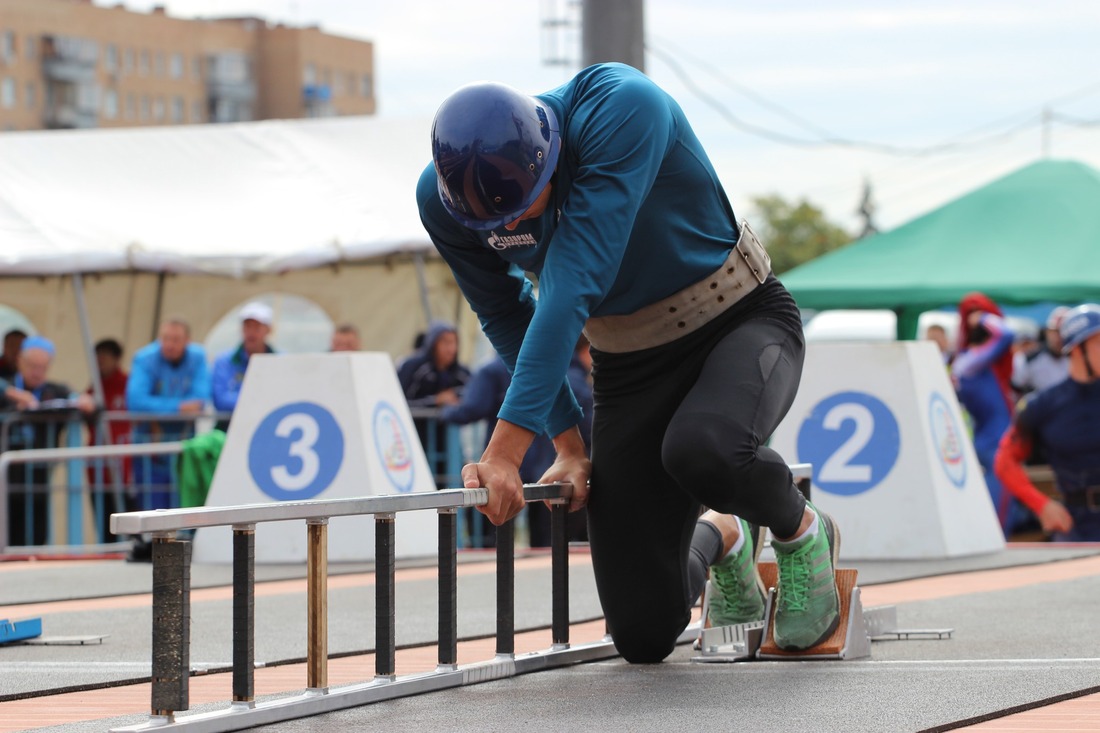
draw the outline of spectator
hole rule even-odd
[[[12,377],[12,388],[33,396],[33,402],[11,399],[6,395],[0,399],[0,410],[59,410],[66,411],[75,409],[87,414],[95,412],[95,401],[89,395],[76,395],[64,384],[47,380],[48,373],[56,353],[53,343],[44,337],[36,336],[25,339],[16,361],[17,371]],[[10,491],[8,500],[9,543],[13,545],[41,545],[48,541],[48,506],[49,466],[39,464],[18,464],[10,467],[8,476]],[[26,421],[20,420],[8,434],[8,450],[57,447],[60,421]],[[30,523],[25,520],[28,508],[31,515]],[[30,486],[30,496],[22,488]]]
[[[273,310],[268,306],[258,301],[249,303],[242,307],[238,315],[242,330],[242,341],[238,346],[219,355],[214,362],[212,377],[212,398],[215,409],[220,412],[233,412],[237,405],[243,380],[251,357],[256,354],[275,352],[266,340],[270,333],[273,320]],[[225,430],[228,426],[228,419],[218,423],[219,429]]]
[[[458,336],[454,325],[441,321],[433,321],[425,334],[422,345],[417,352],[400,363],[397,374],[402,389],[410,407],[440,407],[458,404],[461,390],[470,378],[470,370],[458,361]],[[447,480],[447,445],[446,426],[436,421],[421,417],[414,420],[422,445],[428,453],[429,465],[436,476],[438,488],[444,488]]]
[[[175,317],[165,320],[160,326],[158,340],[142,348],[135,354],[126,391],[127,406],[132,413],[176,414],[194,416],[202,413],[210,398],[211,384],[203,348],[191,342],[190,326],[186,321]],[[171,461],[166,456],[134,462],[134,480],[147,490],[139,508],[164,508],[170,506]],[[159,421],[140,424],[134,435],[145,443],[157,440],[179,440],[189,436],[193,429],[193,422],[179,421]]]
[[[950,364],[953,357],[953,353],[947,333],[944,327],[938,324],[933,324],[928,326],[925,332],[925,339],[933,341],[938,347],[945,364]]]
[[[1065,380],[1068,376],[1068,359],[1062,352],[1062,342],[1059,330],[1062,319],[1069,309],[1062,306],[1054,309],[1048,317],[1040,338],[1032,349],[1016,351],[1013,362],[1013,386],[1020,394],[1041,391]]]
[[[1019,508],[1014,509],[1012,497],[1003,490],[994,473],[994,461],[999,440],[1011,422],[1014,404],[1008,380],[1011,374],[1011,348],[1015,335],[1003,319],[1001,309],[982,293],[972,293],[963,298],[959,307],[960,321],[959,350],[953,362],[952,374],[959,399],[972,421],[974,447],[986,478],[986,482],[1003,530],[1008,534],[1015,529],[1019,521]]]
[[[0,379],[10,380],[15,376],[17,369],[17,358],[23,342],[27,337],[27,333],[18,328],[13,328],[4,335],[2,353],[0,353]]]
[[[123,349],[120,343],[112,338],[105,338],[96,343],[94,348],[105,410],[119,412],[126,410],[126,391],[128,375],[122,368],[121,364]],[[110,464],[119,462],[108,462],[104,465],[94,463],[88,467],[88,476],[92,485],[101,487],[110,486],[115,483],[115,478],[110,469]],[[106,424],[107,444],[115,445],[128,443],[131,426],[129,422],[112,420]],[[131,481],[131,458],[121,459],[123,471],[119,479],[127,485]],[[93,425],[90,443],[95,444],[99,442]],[[85,394],[94,395],[93,387],[89,386]],[[117,511],[124,511],[123,507],[118,507]]]
[[[361,350],[359,329],[351,323],[343,323],[336,327],[331,339],[330,352],[353,352]]]
[[[1052,533],[1056,541],[1100,541],[1100,305],[1087,304],[1064,313],[1060,323],[1060,336],[1068,362],[1068,378],[1055,385],[1028,395],[1012,426],[1001,439],[995,462],[996,473],[1003,485],[1038,517],[1043,529]],[[1033,445],[1042,446],[1054,473],[1060,501],[1043,494],[1032,484],[1021,464],[1031,453]]]

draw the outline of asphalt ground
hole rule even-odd
[[[682,646],[661,665],[631,666],[616,658],[359,707],[264,727],[278,732],[368,728],[390,731],[630,730],[916,731],[941,728],[1100,689],[1100,640],[1095,612],[1100,596],[1100,546],[1012,545],[1002,553],[937,561],[856,563],[866,606],[896,602],[900,627],[955,629],[950,639],[874,642],[869,660],[697,664],[690,646]],[[42,617],[44,638],[107,634],[100,644],[80,646],[0,645],[0,720],[6,706],[29,703],[47,709],[64,698],[62,691],[149,680],[151,638],[151,566],[117,561],[0,563],[0,618]],[[269,665],[305,657],[304,566],[257,566],[256,661]],[[330,567],[329,654],[348,654],[373,650],[374,591],[368,564]],[[192,569],[192,669],[226,666],[230,643],[229,567],[196,565]],[[436,583],[431,562],[402,564],[397,587],[397,645],[433,643],[436,629]],[[491,553],[462,553],[458,595],[460,638],[490,635],[495,631],[495,578]],[[521,557],[516,574],[516,630],[548,626],[550,619],[550,572],[548,556]],[[581,550],[571,554],[570,615],[574,620],[600,617],[588,556]],[[133,712],[34,730],[99,731],[147,720],[144,706]],[[196,705],[194,711],[224,708],[226,703]]]

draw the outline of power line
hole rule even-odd
[[[1043,123],[1043,116],[1032,107],[1025,112],[1001,118],[927,146],[903,146],[851,139],[835,135],[730,78],[712,65],[696,58],[694,62],[735,90],[762,106],[778,114],[799,127],[816,135],[816,139],[801,138],[774,131],[746,121],[731,112],[725,103],[702,89],[670,52],[647,42],[646,49],[669,68],[688,90],[715,110],[729,123],[743,132],[782,144],[803,148],[822,147],[842,147],[905,157],[918,158],[969,150],[977,147],[997,144],[1024,130],[1037,127]],[[1091,94],[1100,89],[1099,82],[1049,100],[1042,106],[1050,106]],[[996,128],[1004,128],[977,138],[972,136]],[[1018,120],[1021,114],[1028,115],[1022,120]],[[690,55],[679,52],[686,57]]]

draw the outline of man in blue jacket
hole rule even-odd
[[[432,164],[421,175],[416,194],[423,224],[513,376],[490,443],[479,461],[463,467],[464,486],[488,488],[489,501],[482,511],[498,525],[523,509],[519,465],[534,436],[545,432],[554,442],[557,458],[542,480],[572,483],[574,509],[588,504],[591,551],[601,603],[617,649],[628,662],[659,662],[671,652],[709,573],[716,589],[709,612],[715,624],[740,623],[763,618],[764,601],[750,524],[771,528],[780,572],[774,638],[785,649],[807,649],[828,638],[839,622],[839,601],[833,574],[840,539],[832,519],[809,505],[794,485],[787,462],[763,444],[793,403],[805,353],[798,308],[770,270],[770,260],[750,229],[736,219],[715,171],[677,103],[640,72],[618,63],[590,66],[558,89],[532,97],[500,84],[474,83],[451,94],[438,109],[432,128]],[[571,352],[583,328],[593,347],[595,403],[591,462],[577,426],[582,415],[565,377]],[[538,277],[537,301],[525,271]]]
[[[161,323],[157,341],[145,346],[135,354],[126,390],[128,411],[163,414],[200,415],[210,400],[211,384],[204,349],[190,341],[190,325],[181,318],[170,318]],[[135,459],[134,478],[144,495],[138,498],[138,509],[165,508],[171,505],[171,462],[167,456],[147,460]],[[195,425],[190,421],[160,421],[135,424],[135,442],[170,441],[189,437]]]
[[[242,340],[239,345],[218,355],[214,363],[212,373],[212,400],[216,411],[232,413],[236,408],[242,384],[251,356],[261,353],[274,353],[274,349],[266,341],[270,334],[274,315],[270,306],[258,301],[253,301],[243,306],[238,314],[242,331]],[[221,430],[227,429],[229,421],[221,421],[218,426]]]

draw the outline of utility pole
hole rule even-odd
[[[622,62],[645,72],[644,51],[644,0],[583,0],[582,13],[582,66],[603,62]]]

